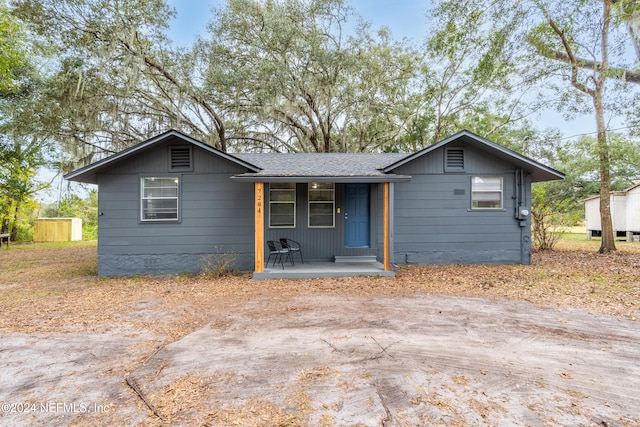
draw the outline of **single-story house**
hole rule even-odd
[[[640,183],[621,191],[612,191],[610,194],[610,207],[614,236],[625,236],[627,241],[631,242],[640,232]],[[596,195],[583,200],[585,207],[585,214],[587,238],[590,239],[595,235],[601,236],[600,196]]]
[[[205,254],[231,252],[237,255],[236,269],[253,270],[255,279],[282,268],[264,267],[269,252],[266,242],[287,238],[299,242],[304,250],[304,263],[331,262],[341,257],[368,257],[380,263],[384,272],[392,276],[396,264],[413,263],[421,264],[470,263],[530,264],[531,258],[530,206],[531,183],[564,178],[562,173],[470,132],[462,131],[415,153],[251,153],[226,153],[173,129],[66,175],[68,180],[98,185],[98,275],[163,274],[198,271],[198,258]]]

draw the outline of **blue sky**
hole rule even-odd
[[[432,2],[423,0],[352,0],[351,3],[357,14],[373,24],[375,28],[387,26],[397,38],[407,37],[421,42],[425,37],[427,30],[426,19],[428,6]],[[203,34],[207,24],[212,17],[211,11],[212,7],[218,7],[227,2],[223,0],[168,0],[168,3],[176,9],[177,17],[171,24],[171,34],[175,41],[183,46],[191,43],[197,34]]]

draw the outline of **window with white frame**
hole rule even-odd
[[[161,177],[141,177],[141,221],[147,222],[154,221],[177,221],[179,218],[178,214],[179,198],[179,176],[165,176]]]
[[[274,228],[295,228],[296,206],[296,183],[271,183],[269,186],[269,227]]]
[[[335,185],[332,183],[322,183],[316,182],[308,184],[308,202],[309,206],[308,213],[308,223],[310,228],[331,228],[335,226]]]
[[[503,177],[499,176],[473,176],[472,181],[471,195],[472,201],[472,209],[503,209]]]

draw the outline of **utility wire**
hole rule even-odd
[[[554,139],[554,141],[561,141],[577,137],[593,135],[598,133],[597,131],[593,131],[593,132],[582,133],[564,137]],[[625,130],[640,127],[640,125],[636,125],[632,126],[628,126],[611,129],[607,129],[607,132],[612,132],[620,130]]]

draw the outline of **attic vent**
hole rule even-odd
[[[464,171],[464,148],[448,148],[445,152],[445,171],[453,172],[458,171]]]
[[[191,169],[191,151],[189,147],[171,147],[170,150],[170,166],[172,170],[180,169],[181,170],[187,170]]]

